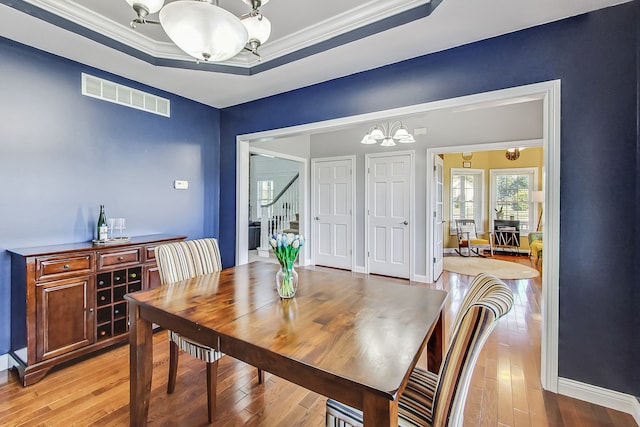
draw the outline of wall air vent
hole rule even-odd
[[[103,79],[83,73],[82,74],[82,93],[83,95],[100,99],[167,117],[170,117],[170,100],[122,85]]]

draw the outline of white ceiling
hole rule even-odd
[[[6,5],[17,1],[0,0],[0,36],[8,38],[214,107],[223,108],[411,58],[629,1],[625,0],[487,0],[483,2],[468,0],[443,0],[431,15],[252,75],[239,75],[227,73],[157,66],[31,16]],[[272,38],[260,49],[265,64],[302,48],[314,45],[347,30],[351,30],[407,10],[415,10],[430,2],[415,0],[374,0],[365,2],[354,0],[326,0],[315,2],[308,0],[272,0],[261,9],[273,24]],[[175,59],[183,58],[182,53],[169,43],[159,27],[140,26],[134,31],[128,27],[134,13],[124,0],[24,0],[27,2],[106,35],[111,39],[127,44],[156,57]],[[220,5],[239,15],[249,8],[239,0],[220,0]],[[251,68],[257,64],[251,54],[242,54],[230,62],[237,67]]]

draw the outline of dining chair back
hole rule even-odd
[[[474,281],[461,306],[460,313],[453,325],[453,332],[438,375],[417,367],[412,372],[405,388],[398,401],[398,426],[428,426],[462,426],[465,403],[474,367],[484,344],[499,319],[509,312],[513,305],[513,294],[510,288],[499,279],[490,275],[479,275]],[[326,405],[326,427],[362,427],[362,412],[329,398]]]
[[[203,275],[220,271],[222,267],[218,243],[215,238],[205,238],[199,239],[158,245],[155,249],[155,256],[162,285],[189,279]],[[177,373],[179,349],[207,363],[207,380],[208,410],[209,424],[215,419],[217,371],[218,361],[224,354],[218,350],[184,337],[173,331],[169,331],[170,355],[167,393],[172,394],[175,388]],[[263,376],[262,371],[258,368],[258,381],[262,384]]]

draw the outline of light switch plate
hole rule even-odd
[[[188,181],[186,180],[175,180],[174,183],[174,188],[176,189],[180,189],[184,190],[188,189]]]

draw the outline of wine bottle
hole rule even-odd
[[[106,217],[104,207],[104,205],[100,205],[100,213],[97,222],[97,240],[102,241],[108,241],[108,229]]]

